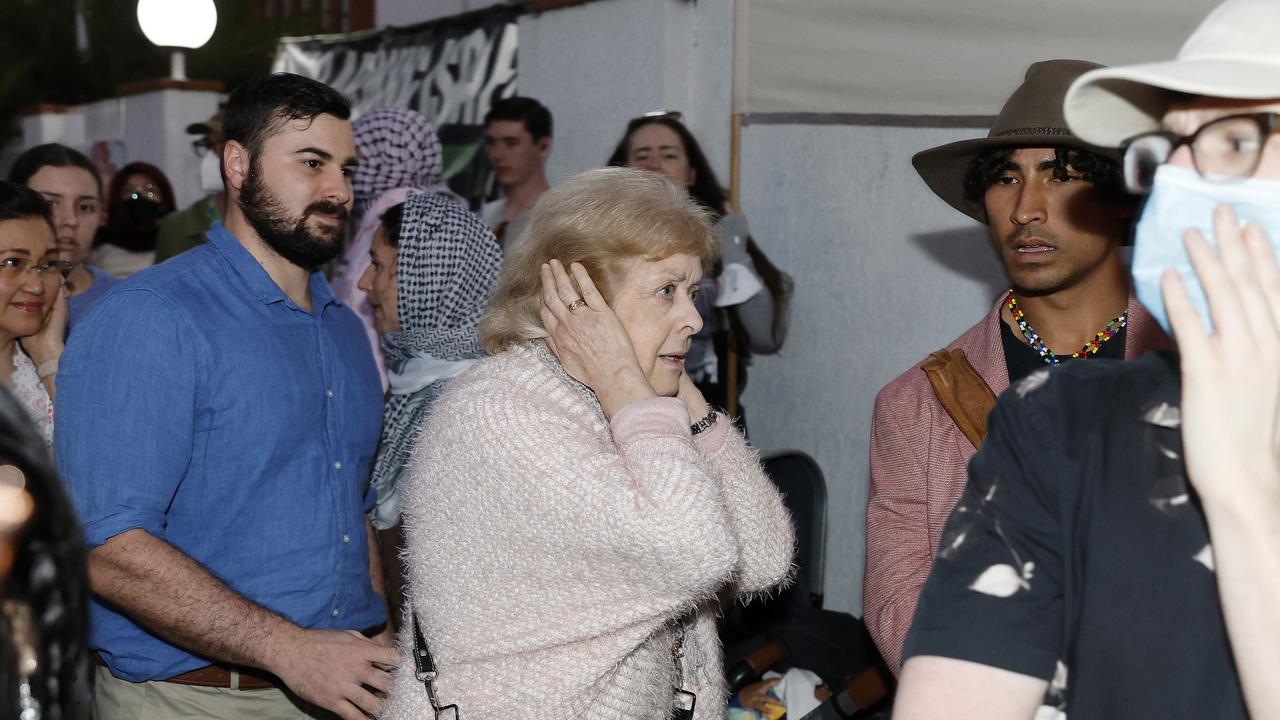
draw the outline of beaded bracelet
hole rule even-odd
[[[691,427],[691,435],[697,435],[707,430],[717,422],[718,414],[713,409],[708,415],[695,423]]]

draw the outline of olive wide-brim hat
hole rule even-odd
[[[1028,68],[1023,82],[1008,99],[995,120],[987,137],[954,142],[917,153],[912,159],[913,166],[932,191],[951,206],[979,222],[987,223],[986,211],[981,202],[973,203],[966,198],[965,178],[970,165],[982,151],[994,148],[1061,147],[1080,149],[1118,160],[1120,156],[1115,148],[1104,148],[1087,143],[1069,130],[1063,112],[1064,96],[1073,82],[1087,72],[1103,68],[1100,64],[1080,60],[1058,59],[1038,62]]]

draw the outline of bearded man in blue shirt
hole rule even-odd
[[[144,717],[273,718],[339,717],[357,720],[376,714],[398,656],[380,630],[387,622],[379,567],[365,513],[374,504],[367,478],[381,422],[381,388],[362,326],[352,311],[336,299],[317,268],[338,253],[352,202],[351,175],[357,160],[346,98],[323,84],[296,75],[280,74],[248,81],[233,92],[226,107],[222,164],[229,199],[226,225],[214,224],[206,245],[134,276],[101,302],[72,339],[60,363],[56,454],[85,528],[93,599],[90,643],[103,665],[98,672],[93,715],[101,720]]]

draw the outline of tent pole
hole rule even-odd
[[[736,418],[739,413],[738,388],[738,363],[737,340],[734,333],[734,328],[730,326],[728,332],[728,344],[726,359],[728,364],[726,390],[726,411],[729,417]],[[730,202],[737,208],[741,208],[739,197],[740,189],[740,156],[742,114],[734,112],[731,117],[730,160]]]

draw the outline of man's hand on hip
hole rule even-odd
[[[343,630],[315,630],[295,629],[279,646],[279,655],[268,670],[279,677],[290,690],[305,700],[335,713],[345,720],[365,720],[367,716],[377,717],[381,709],[381,702],[391,684],[391,671],[400,659],[395,649]]]

